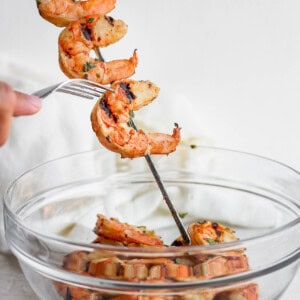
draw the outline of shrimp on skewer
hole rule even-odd
[[[40,14],[43,18],[59,27],[65,27],[71,22],[90,15],[101,14],[106,14],[114,9],[116,0],[89,0],[82,2],[76,2],[73,0],[37,0],[37,6]]]
[[[141,130],[137,130],[131,126],[130,120],[132,111],[137,110],[143,106],[153,101],[157,96],[159,91],[158,87],[149,81],[122,80],[118,82],[113,83],[111,87],[115,91],[107,91],[99,100],[96,104],[91,114],[92,126],[101,144],[110,150],[121,154],[121,157],[133,158],[147,155],[148,154],[168,154],[176,150],[176,146],[180,143],[180,129],[176,123],[172,135],[160,133],[153,133],[147,134]]]
[[[98,16],[93,15],[73,22],[61,32],[58,42],[59,46],[59,61],[61,69],[69,78],[85,78],[103,84],[108,84],[114,81],[129,77],[134,74],[138,61],[137,55],[135,50],[132,57],[129,59],[113,60],[108,62],[104,62],[90,56],[90,52],[94,49],[100,47],[105,47],[120,40],[127,33],[127,25],[121,20],[116,20],[110,17],[104,15]]]

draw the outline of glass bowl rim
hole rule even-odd
[[[158,255],[171,256],[183,252],[189,251],[189,253],[203,251],[211,253],[223,250],[225,251],[231,249],[245,247],[263,240],[264,241],[278,235],[283,234],[287,231],[300,224],[300,216],[285,224],[271,231],[261,235],[230,242],[223,244],[219,244],[204,246],[192,246],[176,247],[169,247],[173,249],[163,249],[151,247],[142,249],[136,248],[126,248],[118,246],[103,245],[84,242],[73,241],[63,238],[55,237],[46,235],[34,230],[23,224],[19,216],[12,211],[8,202],[10,193],[13,192],[14,185],[24,176],[37,169],[41,168],[46,165],[69,158],[74,158],[95,153],[108,153],[103,149],[95,149],[71,154],[53,159],[38,165],[28,170],[13,180],[6,190],[4,196],[4,213],[8,214],[16,224],[38,239],[47,240],[63,245],[81,247],[85,249],[101,250],[112,251],[120,253],[133,254],[139,253],[144,256],[151,255],[152,258],[154,253]],[[217,285],[221,283],[231,283],[246,280],[267,274],[275,270],[298,261],[300,258],[300,246],[290,257],[283,257],[274,264],[265,266],[261,269],[252,270],[242,273],[231,275],[224,277],[192,282],[178,282],[170,284],[159,284],[131,283],[122,281],[102,279],[100,280],[113,287],[126,287],[135,289],[148,288],[154,286],[158,288],[166,288],[170,287],[183,288],[199,287],[213,284]],[[288,169],[296,175],[300,176],[300,172],[286,164],[270,158],[247,152],[218,147],[204,146],[199,145],[197,148],[202,149],[240,154],[246,157],[258,158]],[[72,281],[82,284],[84,280],[88,285],[94,280],[78,274],[74,277],[74,273],[63,271],[71,274]],[[51,273],[52,268],[55,272],[54,277],[62,279],[67,278],[64,276],[58,276],[52,265],[47,266],[43,266]],[[96,278],[94,282],[99,287],[99,278]],[[41,262],[38,259],[36,262],[39,266]],[[185,144],[184,147],[190,147]],[[33,262],[32,258],[28,259]],[[300,205],[293,203],[299,207]],[[46,272],[47,276],[50,273]],[[81,279],[76,280],[77,277]]]

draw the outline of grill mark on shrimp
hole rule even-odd
[[[127,82],[127,84],[123,82],[121,82],[120,85],[121,89],[125,92],[126,97],[128,98],[130,104],[134,99],[136,99],[136,95],[131,91],[130,86]]]

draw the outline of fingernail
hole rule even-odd
[[[31,105],[37,108],[40,108],[42,104],[42,103],[41,99],[37,97],[32,95],[28,95],[27,97],[27,101],[30,102]]]

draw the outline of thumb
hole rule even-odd
[[[15,102],[13,114],[14,116],[29,115],[33,114],[39,111],[41,107],[41,99],[35,96],[30,95],[15,91]]]

